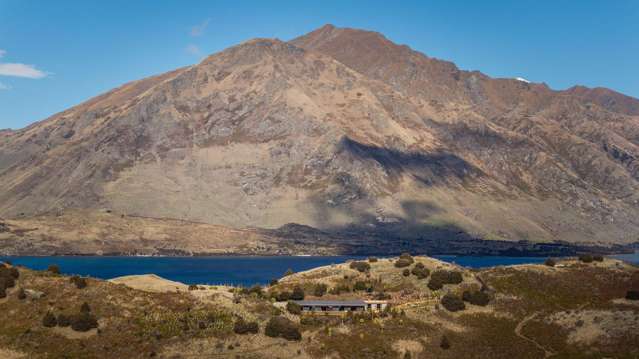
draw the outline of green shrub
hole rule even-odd
[[[444,284],[441,280],[437,278],[431,277],[427,285],[429,289],[433,290],[437,290],[442,289]]]
[[[302,309],[300,305],[292,301],[289,301],[287,304],[286,308],[288,312],[295,315],[299,315],[302,313]]]
[[[43,326],[48,328],[55,327],[57,324],[57,320],[55,316],[50,312],[47,312],[43,318],[42,321]]]
[[[250,334],[248,333],[257,334],[259,331],[259,326],[257,322],[248,322],[243,319],[244,318],[239,318],[234,324],[234,333],[243,335],[244,334]]]
[[[289,301],[287,300],[291,299],[291,293],[287,291],[284,291],[277,293],[275,297],[277,301],[283,302],[281,301]]]
[[[368,261],[371,263],[374,263],[378,261],[379,260],[375,257],[368,257]]]
[[[408,277],[410,274],[410,270],[406,268],[406,269],[403,270],[402,273],[403,276]]]
[[[318,283],[320,284],[315,285],[313,294],[318,297],[322,297],[326,293],[328,289],[327,285],[323,283]]]
[[[551,258],[547,258],[544,263],[544,265],[548,266],[553,267],[556,265],[556,261],[555,260]]]
[[[413,259],[409,260],[402,258],[401,258],[396,261],[395,260],[394,266],[397,268],[402,268],[410,266],[413,263],[412,260]]]
[[[71,328],[76,331],[85,332],[98,327],[98,323],[96,318],[91,313],[87,312],[80,312],[79,314],[72,316],[71,321]]]
[[[578,260],[584,263],[589,263],[593,262],[594,259],[593,259],[592,255],[586,254],[581,254],[583,255],[579,255]]]
[[[366,282],[362,281],[358,281],[354,284],[353,289],[355,291],[363,291],[367,290],[369,286],[368,285]]]
[[[629,290],[628,292],[627,290],[626,296],[625,298],[629,300],[639,300],[639,290]]]
[[[272,337],[280,337],[289,340],[301,340],[301,334],[299,329],[293,322],[288,319],[284,317],[278,316],[270,319],[265,328],[265,335]]]
[[[464,291],[462,297],[463,301],[469,302],[470,303],[474,305],[483,306],[484,306],[488,305],[490,301],[490,297],[487,293],[480,291]]]
[[[440,348],[444,350],[446,350],[450,348],[450,344],[448,339],[445,335],[443,336],[442,337],[440,343]]]
[[[455,312],[460,311],[465,309],[465,305],[462,299],[452,294],[447,294],[442,297],[441,302],[442,306],[448,310],[448,311]]]
[[[369,271],[370,269],[371,268],[369,263],[361,261],[354,261],[350,263],[349,267],[363,273]]]
[[[295,286],[291,294],[290,299],[295,300],[303,300],[305,296],[304,290],[299,286]]]
[[[86,302],[85,302],[81,305],[80,310],[80,312],[83,313],[90,313],[91,311],[91,309],[88,303]]]
[[[80,277],[76,275],[72,276],[69,281],[77,287],[75,288],[81,289],[85,288],[87,286],[87,282],[85,278]]]
[[[58,265],[54,264],[48,266],[47,271],[54,274],[60,274],[60,269]]]
[[[430,275],[430,271],[426,268],[421,263],[417,263],[410,272],[414,275],[417,276],[418,279],[422,279],[426,278]]]
[[[4,289],[13,288],[15,285],[15,280],[13,277],[9,276],[3,276],[5,277],[0,277],[0,288]]]
[[[442,270],[438,270],[433,272],[430,279],[435,279],[439,281],[444,284],[458,284],[462,283],[463,279],[462,274],[457,271]]]
[[[59,314],[57,317],[57,325],[61,327],[67,327],[71,325],[71,318],[68,316],[64,314]]]

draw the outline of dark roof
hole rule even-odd
[[[352,306],[350,307],[357,306],[366,306],[366,303],[362,300],[341,301],[329,300],[304,300],[300,301],[293,301],[301,306]]]

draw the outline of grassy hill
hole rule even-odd
[[[597,358],[602,357],[635,358],[638,354],[639,301],[625,299],[629,291],[639,289],[639,268],[611,259],[582,261],[574,259],[560,261],[554,265],[526,265],[469,270],[426,257],[404,257],[343,263],[288,275],[266,287],[190,286],[153,276],[132,276],[108,281],[59,275],[54,267],[49,271],[34,271],[5,264],[0,271],[0,282],[7,296],[0,298],[0,356],[11,358],[133,358],[146,357],[179,358],[205,357],[220,358],[493,358]],[[299,315],[284,299],[302,294],[307,299],[387,299],[392,305],[391,309],[378,314],[322,315]]]

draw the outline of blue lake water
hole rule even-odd
[[[289,268],[296,272],[331,264],[344,262],[349,259],[362,259],[366,257],[350,256],[314,256],[310,257],[288,256],[259,257],[243,256],[187,257],[78,257],[67,256],[45,257],[23,257],[0,257],[0,261],[8,260],[15,264],[42,271],[52,264],[58,265],[64,274],[74,274],[106,279],[127,275],[144,274],[155,274],[164,278],[190,284],[227,284],[238,285],[267,284],[271,279],[281,277]],[[479,268],[503,265],[534,263],[542,263],[546,258],[534,257],[458,256],[441,255],[433,257],[470,268]],[[614,257],[639,264],[639,253]]]

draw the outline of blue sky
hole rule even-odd
[[[141,1],[120,0],[96,1],[0,0],[0,128],[21,128],[129,81],[199,62],[204,56],[253,37],[274,37],[287,40],[329,23],[342,27],[353,27],[379,31],[395,42],[407,45],[430,56],[453,61],[462,69],[479,70],[493,77],[522,77],[537,82],[546,82],[554,89],[564,89],[576,84],[607,87],[639,98],[639,0],[603,0],[435,1],[253,1]]]

